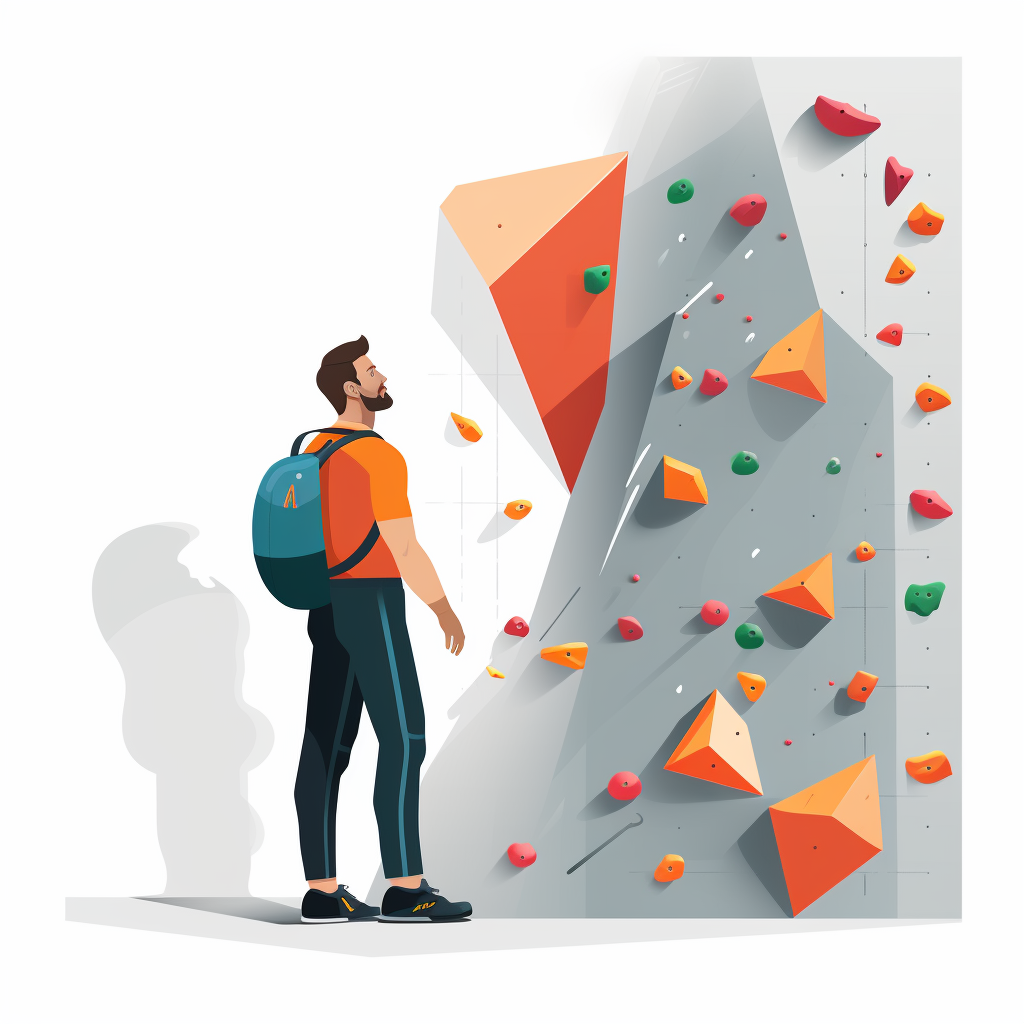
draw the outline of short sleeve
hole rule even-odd
[[[381,441],[373,444],[374,451],[364,464],[369,473],[371,502],[375,520],[381,522],[394,519],[411,517],[411,510],[407,494],[408,474],[406,462],[399,451],[386,442]]]

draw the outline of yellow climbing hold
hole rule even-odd
[[[489,675],[494,678],[505,678],[505,674],[498,670],[488,665],[486,666],[486,670]]]

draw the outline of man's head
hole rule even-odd
[[[393,400],[385,387],[386,379],[367,356],[369,344],[365,336],[360,336],[357,340],[345,343],[333,349],[324,356],[316,381],[319,389],[332,404],[339,416],[344,416],[348,402],[361,403],[368,411],[377,412],[391,407]]]

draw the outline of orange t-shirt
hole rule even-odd
[[[363,541],[374,523],[412,516],[407,494],[407,466],[400,452],[382,439],[369,437],[351,442],[331,455],[320,470],[320,480],[324,538],[328,565],[337,565],[352,554]],[[349,571],[333,577],[337,579],[399,577],[400,573],[393,557],[383,538],[379,537],[367,556]],[[305,452],[314,453],[343,434],[318,434],[308,446]]]

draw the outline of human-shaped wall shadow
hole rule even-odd
[[[270,721],[242,699],[243,653],[249,631],[246,612],[232,592],[216,581],[209,589],[193,578],[177,556],[199,532],[187,524],[162,523],[144,526],[121,535],[102,552],[93,574],[93,605],[99,628],[121,666],[125,677],[123,732],[128,751],[141,766],[156,774],[158,842],[168,870],[164,896],[247,896],[251,857],[263,840],[263,826],[248,802],[247,773],[267,757],[274,741]]]

